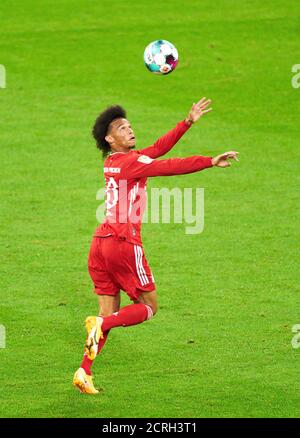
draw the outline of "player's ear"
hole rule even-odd
[[[113,139],[111,135],[106,135],[105,138],[106,142],[110,144],[113,142]]]

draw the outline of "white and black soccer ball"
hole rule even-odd
[[[178,52],[176,48],[173,44],[166,40],[157,40],[150,43],[146,48],[144,52],[144,60],[145,64],[149,71],[156,74],[160,74],[165,75],[171,73],[176,67],[178,63]]]

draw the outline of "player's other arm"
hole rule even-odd
[[[196,103],[194,103],[186,118],[177,124],[175,128],[174,128],[163,136],[158,139],[152,146],[145,148],[139,151],[142,154],[147,156],[151,158],[157,158],[166,154],[179,140],[184,134],[192,125],[194,123],[199,120],[198,119],[213,108],[208,108],[211,102],[211,100],[204,97]]]
[[[238,152],[232,151],[217,156],[213,158],[205,156],[193,156],[185,158],[174,158],[163,160],[154,160],[144,155],[137,157],[135,156],[133,160],[123,169],[123,177],[127,179],[133,179],[146,177],[163,176],[168,176],[192,173],[214,166],[221,167],[226,167],[230,166],[229,160],[232,159],[238,161]]]

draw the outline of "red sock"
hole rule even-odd
[[[103,338],[100,339],[98,345],[97,355],[99,355],[106,342],[108,334],[109,334],[109,330],[103,333]]]
[[[110,329],[115,327],[124,326],[130,326],[138,324],[143,322],[146,320],[152,318],[153,314],[151,307],[141,303],[136,304],[132,304],[124,307],[120,309],[120,311],[110,316],[103,318],[102,328],[103,332],[105,332]]]
[[[83,358],[81,365],[79,366],[84,369],[87,375],[91,375],[91,367],[93,363],[93,361],[89,359],[85,352]]]
[[[86,373],[86,374],[91,375],[91,368],[94,361],[89,359],[87,355],[85,353],[80,367],[84,369]],[[99,340],[98,347],[97,355],[98,355],[104,346],[105,342],[106,342],[109,331],[105,331],[107,332],[103,333],[103,338]]]
[[[120,309],[120,311],[110,316],[103,318],[102,328],[103,334],[103,339],[100,339],[98,346],[98,350],[97,354],[99,354],[103,347],[105,343],[110,329],[115,327],[124,326],[130,326],[139,324],[152,317],[153,313],[151,307],[140,303],[137,304],[132,304],[124,307]],[[91,375],[91,367],[94,361],[90,360],[84,353],[82,364],[81,362],[81,368],[83,368],[88,375]]]

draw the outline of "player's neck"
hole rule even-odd
[[[129,153],[131,149],[132,148],[123,147],[121,146],[117,147],[119,146],[112,148],[111,149],[110,155],[111,153],[111,155],[115,153]]]

